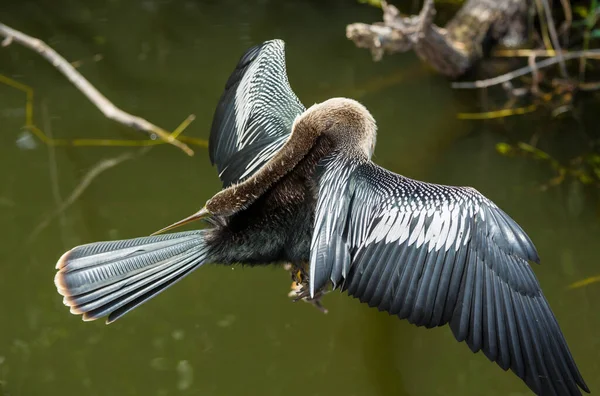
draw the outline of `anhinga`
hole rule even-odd
[[[66,252],[57,263],[56,286],[73,314],[82,314],[85,321],[108,316],[107,322],[114,321],[206,263],[257,265],[291,263],[302,274],[303,296],[315,300],[329,286],[340,289],[370,305],[427,328],[448,324],[457,340],[466,342],[474,353],[480,350],[505,370],[511,369],[538,395],[581,395],[580,388],[589,391],[577,368],[555,318],[528,262],[539,262],[538,253],[528,236],[507,214],[473,188],[447,186],[420,182],[388,171],[371,161],[376,139],[376,123],[366,108],[352,99],[334,98],[306,109],[291,90],[286,73],[283,41],[271,40],[247,50],[230,77],[216,109],[209,142],[210,158],[217,168],[224,187],[195,214],[161,231],[201,218],[210,225],[205,229],[83,245]]]

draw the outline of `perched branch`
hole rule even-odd
[[[132,115],[118,108],[103,95],[86,79],[64,58],[41,40],[34,38],[0,23],[0,36],[5,38],[2,43],[3,47],[9,45],[14,41],[35,51],[47,60],[64,75],[108,118],[130,127],[156,135],[161,139],[179,148],[189,155],[194,155],[190,147],[178,140],[168,132],[161,128],[140,117]]]

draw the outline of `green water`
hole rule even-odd
[[[0,84],[0,360],[0,395],[414,395],[529,395],[521,380],[455,341],[448,328],[423,330],[334,292],[323,300],[330,312],[325,316],[307,304],[289,301],[290,276],[280,268],[205,267],[114,324],[85,323],[67,311],[53,284],[55,262],[66,249],[85,242],[146,235],[196,210],[221,187],[205,149],[197,147],[194,158],[164,144],[100,174],[64,212],[42,225],[98,162],[136,149],[107,147],[49,148],[21,132],[25,119],[25,94],[4,84]],[[306,106],[333,96],[349,96],[364,102],[378,121],[380,133],[374,161],[396,172],[433,182],[474,186],[513,216],[532,237],[543,261],[535,270],[591,391],[600,389],[599,283],[568,291],[568,284],[600,273],[598,259],[600,231],[595,193],[570,180],[543,193],[538,187],[554,176],[547,166],[529,159],[501,157],[494,149],[496,142],[541,135],[544,146],[558,156],[570,156],[582,147],[581,135],[593,135],[600,123],[597,100],[588,99],[575,117],[554,120],[544,111],[499,122],[460,121],[455,113],[481,109],[479,93],[453,91],[445,79],[430,72],[411,54],[389,57],[379,64],[344,38],[346,23],[379,20],[379,11],[348,0],[328,1],[88,1],[53,0],[34,2],[5,0],[0,7],[0,21],[43,39],[71,61],[83,60],[78,70],[119,106],[171,130],[191,113],[197,116],[184,135],[207,140],[213,109],[229,74],[242,52],[253,44],[276,37],[286,40],[289,78],[294,89]],[[108,120],[41,57],[15,44],[0,50],[0,73],[34,88],[34,122],[56,138],[135,139],[142,135]]]

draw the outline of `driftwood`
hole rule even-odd
[[[63,57],[42,41],[0,23],[0,37],[5,37],[2,42],[2,46],[9,46],[13,41],[22,45],[35,51],[47,60],[58,70],[72,83],[108,118],[130,127],[155,135],[166,142],[179,148],[189,155],[193,155],[192,149],[184,143],[173,137],[172,134],[142,118],[128,113],[117,107],[103,95]]]
[[[483,56],[483,43],[489,36],[510,46],[518,45],[525,38],[527,9],[530,1],[522,0],[468,0],[461,9],[444,28],[436,26],[433,22],[435,11],[433,0],[426,0],[419,15],[402,16],[396,7],[382,1],[383,22],[373,24],[355,23],[347,26],[346,33],[347,38],[353,41],[358,47],[370,49],[375,60],[380,60],[385,53],[389,54],[413,50],[424,61],[444,75],[455,77],[462,75],[478,60]]]

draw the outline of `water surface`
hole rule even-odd
[[[21,134],[25,118],[24,93],[0,84],[0,363],[0,395],[242,395],[479,395],[529,395],[521,381],[455,341],[448,328],[425,331],[335,292],[323,301],[331,313],[324,315],[305,303],[292,303],[287,297],[290,276],[280,268],[204,267],[160,296],[108,327],[101,322],[84,323],[67,311],[53,285],[54,263],[65,250],[85,242],[145,235],[196,210],[221,187],[205,149],[197,147],[194,158],[164,144],[102,173],[61,216],[38,228],[98,162],[136,149],[105,147],[50,148]],[[543,132],[545,146],[559,155],[578,148],[574,134],[592,134],[600,120],[592,102],[577,122],[570,118],[558,122],[543,111],[498,122],[460,121],[455,114],[479,109],[479,94],[452,91],[447,80],[430,72],[412,54],[398,55],[373,64],[367,51],[357,49],[343,37],[346,23],[380,19],[378,10],[348,1],[87,1],[5,1],[0,7],[1,21],[45,40],[71,61],[81,60],[79,70],[120,107],[171,130],[192,112],[196,118],[184,135],[207,140],[214,107],[239,56],[251,45],[276,37],[286,40],[289,80],[305,106],[333,96],[352,96],[367,105],[379,123],[379,135],[375,161],[396,172],[433,182],[474,186],[515,218],[534,240],[543,262],[534,268],[590,389],[600,390],[599,284],[568,291],[569,283],[600,273],[598,258],[600,231],[595,197],[586,188],[570,181],[544,192],[538,187],[554,176],[547,166],[528,159],[503,157],[495,152],[495,143]],[[135,139],[140,134],[106,119],[48,63],[28,50],[15,45],[0,49],[0,73],[34,88],[36,125],[56,138]]]

